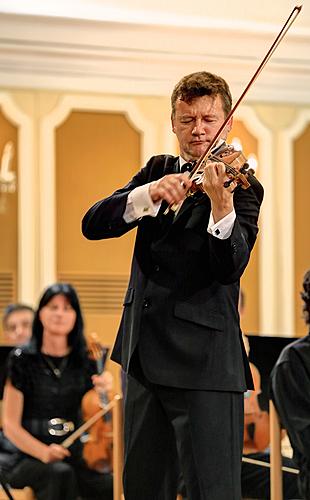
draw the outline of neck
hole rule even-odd
[[[43,333],[43,337],[42,346],[41,350],[43,354],[45,354],[53,356],[66,356],[70,351],[70,349],[67,342],[67,338],[61,337],[57,337],[51,338],[48,334],[48,336]]]

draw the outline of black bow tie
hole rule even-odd
[[[191,172],[191,171],[193,168],[196,162],[188,162],[184,163],[181,167],[180,172],[181,170],[181,173],[187,172]]]

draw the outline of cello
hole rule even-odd
[[[112,413],[108,412],[91,425],[84,441],[83,457],[86,462],[88,467],[99,472],[112,472],[113,448],[113,440]],[[113,397],[112,390],[110,390],[99,393],[93,388],[86,393],[82,401],[82,413],[84,422],[86,422],[96,415],[100,409],[108,406]],[[105,363],[108,353],[108,349],[102,346],[96,333],[92,333],[88,343],[88,347],[91,359],[96,361],[98,375],[104,371]],[[112,385],[112,376],[107,372],[107,378],[111,376],[110,384]]]

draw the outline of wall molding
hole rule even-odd
[[[277,328],[276,323],[276,306],[275,302],[276,292],[276,286],[275,263],[276,259],[275,248],[276,243],[275,238],[275,233],[273,229],[274,197],[274,186],[271,167],[273,162],[272,149],[272,131],[264,125],[259,118],[254,109],[246,105],[242,105],[236,112],[235,119],[241,120],[249,131],[258,140],[258,166],[259,178],[264,188],[264,199],[261,208],[259,223],[260,238],[259,255],[259,319],[260,333],[263,335],[271,335],[275,334]]]
[[[155,23],[150,14],[142,20],[127,18],[75,19],[53,16],[0,13],[0,76],[2,86],[17,88],[29,88],[71,91],[88,91],[117,94],[168,96],[175,83],[183,74],[205,69],[221,75],[229,82],[233,95],[239,96],[262,60],[281,26],[252,22],[239,22],[235,20],[211,19],[205,16],[187,17],[187,23],[176,16],[161,16]],[[282,47],[279,47],[249,93],[247,99],[252,101],[275,102],[310,103],[310,29],[302,28],[295,27],[288,33]]]
[[[36,265],[35,258],[37,245],[36,226],[35,196],[36,194],[35,181],[34,140],[34,128],[33,121],[18,107],[9,93],[0,92],[0,106],[7,119],[17,127],[18,131],[17,157],[18,165],[18,181],[17,185],[18,201],[18,249],[17,278],[18,300],[31,304],[35,303],[37,299],[35,283],[36,283]]]
[[[65,95],[54,109],[40,121],[40,154],[39,158],[40,164],[40,211],[41,215],[40,230],[40,277],[41,289],[56,280],[56,198],[55,175],[56,166],[55,161],[55,128],[64,122],[72,111],[93,111],[105,113],[116,112],[124,114],[128,121],[141,135],[141,160],[143,164],[155,151],[155,127],[141,113],[135,104],[130,99],[109,97],[76,95]]]
[[[296,298],[295,295],[295,281],[294,264],[295,260],[294,247],[294,199],[293,195],[294,173],[294,140],[303,132],[310,122],[310,109],[306,109],[299,112],[295,120],[290,127],[288,127],[279,133],[277,149],[277,153],[279,168],[279,174],[277,179],[278,189],[278,199],[280,200],[282,194],[281,213],[279,219],[280,251],[278,256],[280,268],[278,289],[279,299],[279,304],[281,304],[281,331],[283,335],[291,336],[295,336],[295,310],[294,306]]]

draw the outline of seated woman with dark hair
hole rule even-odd
[[[5,434],[17,447],[20,451],[17,463],[7,478],[10,485],[16,488],[31,486],[38,500],[74,500],[78,498],[108,500],[113,499],[113,481],[110,473],[100,473],[88,468],[82,456],[83,447],[79,439],[68,449],[61,445],[64,439],[81,424],[81,402],[85,393],[93,387],[110,390],[111,377],[105,372],[101,375],[95,375],[96,371],[95,363],[88,358],[86,343],[83,332],[83,320],[77,293],[70,284],[56,283],[46,289],[42,296],[33,321],[33,334],[30,344],[14,349],[10,355],[7,380],[5,386],[3,408],[3,426]]]

